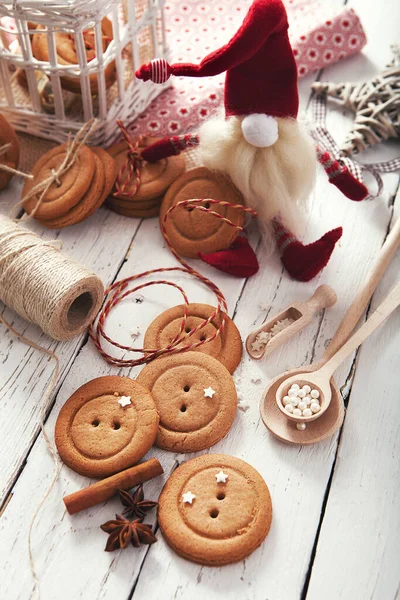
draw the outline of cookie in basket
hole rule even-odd
[[[212,566],[220,566],[237,562],[249,556],[265,539],[270,529],[272,518],[272,503],[268,487],[261,475],[252,466],[238,458],[222,454],[207,454],[193,459],[178,467],[167,481],[159,497],[158,520],[163,536],[170,547],[179,555],[196,563]]]
[[[80,148],[72,165],[68,170],[53,181],[39,203],[42,192],[39,191],[31,197],[27,197],[34,187],[52,175],[60,166],[66,158],[67,144],[63,144],[51,150],[41,157],[31,171],[35,178],[26,181],[21,195],[28,198],[22,203],[27,214],[34,212],[34,217],[49,228],[60,228],[75,224],[91,216],[104,201],[112,189],[115,178],[115,164],[112,158],[102,149],[91,149],[85,146]]]
[[[180,256],[197,258],[199,253],[210,253],[229,248],[239,233],[238,229],[229,225],[214,215],[195,209],[191,205],[184,207],[179,207],[170,213],[165,226],[170,243]],[[204,199],[202,206],[209,208],[241,227],[244,222],[244,215],[242,211],[228,207],[210,204],[206,199],[211,199],[229,202],[233,204],[244,204],[243,197],[229,179],[220,173],[203,167],[198,167],[183,174],[172,184],[165,195],[160,212],[160,224],[163,228],[164,217],[169,209],[181,201],[192,199]]]
[[[56,47],[57,61],[59,65],[64,65],[71,66],[79,64],[75,36],[71,33],[59,31],[54,33]],[[40,61],[50,62],[49,54],[48,33],[34,33],[32,41],[32,51],[35,58]],[[83,39],[85,47],[86,59],[88,63],[96,58],[95,39],[94,28],[83,31]],[[61,86],[67,90],[78,94],[82,93],[81,84],[79,74],[75,77],[69,75],[60,77]],[[101,21],[102,39],[102,48],[104,53],[109,45],[113,38],[113,33],[111,21],[105,16]],[[114,83],[116,75],[116,67],[114,60],[104,67],[105,85],[107,89]],[[91,92],[93,95],[98,93],[98,79],[96,73],[91,73],[89,77]]]
[[[214,339],[194,349],[195,351],[207,354],[217,359],[227,368],[229,372],[233,373],[240,362],[242,355],[242,343],[239,331],[233,321],[226,315],[223,331]],[[153,320],[146,331],[144,339],[144,349],[149,350],[156,350],[167,347],[179,332],[184,314],[185,305],[178,305],[165,311]],[[184,333],[187,333],[209,318],[216,309],[210,305],[198,303],[191,303],[188,307],[188,315]],[[215,334],[221,323],[221,316],[214,317],[208,324],[186,339],[184,345],[195,343],[210,338]]]
[[[90,381],[74,392],[61,409],[55,427],[55,442],[62,461],[76,472],[89,477],[105,477],[121,471],[136,464],[147,452],[153,444],[157,433],[159,418],[153,398],[146,389],[130,378],[115,376],[105,376]]]
[[[19,156],[20,154],[18,138],[13,128],[6,118],[0,113],[0,190],[4,189],[12,178],[13,174],[2,169],[1,168],[2,164],[11,168],[17,169],[19,162]]]
[[[139,374],[136,381],[152,393],[160,418],[159,427],[155,443],[158,447],[175,452],[196,452],[211,447],[226,435],[233,423],[237,408],[237,394],[235,385],[229,372],[216,358],[197,352],[188,352],[174,354],[153,360]]]
[[[138,164],[140,175],[140,184],[136,191],[137,181],[136,174],[129,168],[128,157],[130,151],[129,144],[125,140],[110,147],[108,151],[116,162],[118,187],[107,203],[110,208],[121,214],[133,217],[154,216],[158,214],[164,194],[169,187],[185,170],[185,161],[183,156],[175,156],[153,163],[142,161]],[[155,142],[157,138],[144,137],[139,145],[138,152],[142,149]]]

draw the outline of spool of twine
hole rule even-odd
[[[0,300],[26,320],[39,326],[46,334],[59,341],[66,341],[83,332],[93,320],[101,305],[104,292],[103,284],[96,275],[60,251],[59,242],[45,241],[34,233],[22,227],[5,216],[0,215]]]

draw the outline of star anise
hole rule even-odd
[[[120,515],[116,515],[116,519],[108,521],[101,526],[102,530],[109,534],[106,546],[105,551],[109,552],[127,548],[130,542],[134,547],[138,547],[142,544],[153,544],[158,540],[152,530],[152,526],[143,523],[138,519],[131,521]]]
[[[121,502],[125,508],[121,514],[143,521],[148,511],[157,506],[158,503],[144,499],[143,485],[140,485],[133,494],[123,490],[118,490]]]

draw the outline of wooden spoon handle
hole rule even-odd
[[[366,282],[361,291],[357,294],[345,315],[329,345],[326,349],[321,359],[321,362],[327,362],[349,338],[367,306],[382,277],[391,261],[400,243],[400,218],[398,218],[387,238],[379,254],[378,259],[371,271]]]
[[[356,332],[338,351],[319,371],[318,376],[322,375],[329,380],[331,376],[341,363],[369,337],[386,319],[400,304],[400,281],[392,291],[367,320]]]
[[[305,303],[311,312],[311,314],[315,313],[322,309],[331,307],[335,304],[337,300],[337,296],[334,290],[328,285],[325,284],[318,287],[312,297],[308,299]]]

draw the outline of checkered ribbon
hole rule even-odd
[[[327,103],[326,96],[314,96],[312,104],[314,127],[311,133],[319,145],[323,149],[327,150],[341,165],[345,165],[349,170],[353,176],[362,182],[364,172],[370,172],[376,180],[378,188],[376,194],[369,194],[367,199],[371,200],[381,195],[383,188],[383,182],[380,173],[389,173],[400,170],[400,157],[385,162],[373,163],[367,165],[359,163],[353,159],[343,155],[338,145],[329,132],[326,126]]]

